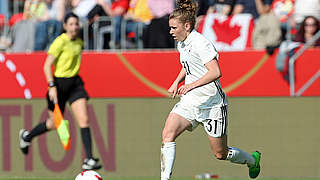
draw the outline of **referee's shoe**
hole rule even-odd
[[[102,168],[102,165],[98,163],[99,159],[98,158],[94,158],[92,157],[90,158],[86,158],[83,163],[82,165],[82,169],[85,170],[97,170]]]
[[[27,155],[28,153],[29,148],[30,144],[30,142],[26,141],[25,138],[29,133],[27,130],[23,129],[22,128],[19,132],[19,142],[20,148],[23,153],[23,154]]]

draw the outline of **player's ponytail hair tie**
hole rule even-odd
[[[179,19],[180,22],[183,23],[189,22],[191,26],[191,30],[193,30],[195,26],[196,16],[196,15],[198,8],[198,3],[194,0],[177,0],[177,8],[170,14],[169,19],[175,18]]]
[[[197,11],[198,5],[195,1],[194,3],[194,0],[177,0],[177,5],[178,9],[184,10],[187,11],[193,12],[195,13]]]

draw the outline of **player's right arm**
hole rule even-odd
[[[183,68],[181,68],[181,70],[177,77],[168,90],[169,95],[173,98],[175,98],[175,97],[177,93],[179,83],[183,81],[185,79],[186,73],[185,69]]]
[[[46,79],[49,85],[50,82],[54,82],[54,80],[51,68],[53,64],[56,59],[55,57],[49,54],[48,55],[45,61],[43,68]],[[54,102],[54,103],[58,103],[57,94],[57,90],[55,86],[53,87],[49,87],[48,95],[49,95],[50,100]]]

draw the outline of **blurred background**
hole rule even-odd
[[[47,83],[43,74],[43,64],[46,58],[48,48],[54,39],[62,33],[62,22],[66,13],[72,11],[81,18],[81,30],[79,36],[84,42],[80,73],[90,97],[89,104],[89,116],[94,144],[94,153],[99,157],[103,167],[99,172],[105,179],[125,177],[129,178],[160,177],[160,161],[161,131],[167,116],[173,106],[179,99],[168,98],[167,90],[178,73],[181,67],[175,43],[169,33],[168,17],[176,6],[175,0],[0,0],[0,129],[0,178],[15,177],[19,179],[59,177],[64,178],[73,178],[80,172],[84,154],[77,126],[68,106],[65,116],[70,122],[72,141],[70,151],[64,151],[55,132],[51,132],[34,140],[28,156],[23,156],[19,149],[18,132],[21,128],[30,128],[47,117],[45,94],[47,90]],[[320,135],[318,131],[320,112],[320,30],[320,0],[198,0],[199,6],[196,29],[214,43],[220,55],[219,63],[222,73],[221,84],[229,99],[229,145],[239,147],[248,152],[259,150],[262,154],[262,167],[261,178],[320,178]],[[247,168],[216,160],[210,151],[208,140],[201,126],[193,132],[183,134],[177,141],[177,155],[173,178],[193,177],[197,174],[208,173],[215,173],[221,178],[247,178]]]

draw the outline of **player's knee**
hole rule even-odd
[[[170,131],[163,130],[162,135],[162,142],[164,143],[169,142],[173,142],[175,139],[175,133]]]

